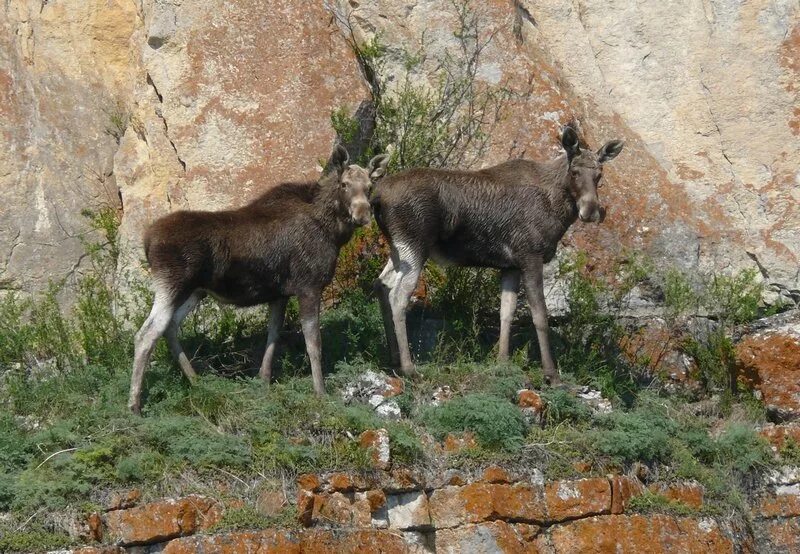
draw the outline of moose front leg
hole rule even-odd
[[[278,342],[285,318],[285,314],[288,298],[281,298],[269,303],[270,312],[268,326],[268,334],[267,343],[259,374],[262,380],[269,384],[271,378],[273,361]]]
[[[317,395],[324,395],[325,393],[322,371],[321,357],[321,338],[319,321],[319,317],[321,298],[321,291],[314,291],[316,292],[298,295],[301,324],[307,351],[310,361],[314,390]]]
[[[549,332],[548,319],[543,287],[543,262],[541,258],[536,258],[524,270],[525,286],[534,325],[536,329],[545,379],[552,385],[560,383],[560,379],[552,357],[549,342]]]
[[[379,302],[385,332],[392,366],[396,367],[400,367],[400,357],[398,345],[393,322],[392,311],[389,298],[389,292],[395,284],[396,276],[391,258],[387,263],[380,275],[373,283],[373,289]]]
[[[498,346],[498,362],[507,362],[509,358],[510,331],[514,313],[516,309],[518,292],[520,281],[520,272],[517,270],[504,270],[501,274],[501,294],[500,317],[500,334]]]

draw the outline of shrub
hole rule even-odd
[[[469,431],[473,432],[482,447],[492,450],[515,450],[521,445],[526,431],[526,426],[518,408],[506,400],[485,394],[473,394],[451,400],[439,406],[431,408],[424,413],[422,418],[427,427],[437,438],[442,439],[449,433]]]
[[[768,468],[774,465],[774,459],[768,442],[751,427],[741,424],[730,424],[717,439],[718,458],[720,462],[743,474],[754,470]]]
[[[545,404],[545,420],[548,425],[556,425],[564,422],[577,423],[587,422],[591,417],[591,412],[589,408],[572,394],[562,389],[546,389],[541,392],[541,396]]]
[[[654,462],[667,462],[672,452],[670,444],[670,434],[675,430],[668,420],[659,420],[640,413],[615,412],[599,419],[600,429],[594,432],[595,442],[597,448],[600,452],[617,460],[628,463],[635,461]]]

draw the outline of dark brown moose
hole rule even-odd
[[[499,361],[508,360],[510,330],[521,278],[524,282],[538,338],[545,377],[553,384],[560,381],[550,350],[548,322],[543,287],[543,265],[554,257],[559,240],[576,220],[601,222],[606,211],[600,206],[597,190],[602,174],[603,164],[617,156],[623,148],[622,141],[612,140],[595,152],[581,147],[575,129],[566,126],[560,140],[567,154],[547,162],[517,159],[478,171],[459,171],[435,169],[412,169],[387,177],[377,188],[371,201],[377,223],[390,243],[390,258],[375,285],[381,305],[391,357],[406,376],[415,374],[407,337],[405,310],[428,257],[446,264],[461,266],[498,268],[501,272],[501,323],[498,354]]]
[[[150,266],[155,297],[151,312],[135,337],[135,354],[128,408],[139,414],[143,374],[158,338],[165,335],[171,351],[186,376],[192,381],[196,375],[178,340],[178,330],[183,319],[208,294],[225,303],[246,307],[269,302],[270,312],[267,344],[260,370],[260,377],[269,383],[274,355],[289,296],[298,296],[302,328],[310,361],[315,392],[323,395],[319,314],[322,291],[332,280],[340,247],[349,240],[356,226],[369,223],[371,216],[368,194],[372,181],[385,173],[388,155],[375,156],[366,169],[350,164],[346,150],[339,145],[333,152],[327,171],[318,182],[280,184],[239,209],[214,212],[198,211],[177,211],[158,220],[146,231],[144,243],[146,256]]]

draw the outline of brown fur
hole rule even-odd
[[[553,382],[558,379],[549,349],[546,309],[542,287],[542,265],[553,258],[560,238],[578,217],[587,221],[602,221],[604,212],[599,203],[597,188],[602,172],[602,163],[615,157],[623,147],[620,141],[609,142],[596,153],[580,148],[575,130],[567,126],[561,139],[567,155],[548,162],[513,160],[480,171],[460,171],[429,169],[413,169],[387,178],[379,187],[372,200],[376,220],[392,245],[391,258],[381,277],[380,295],[392,357],[407,374],[414,371],[407,343],[404,311],[423,265],[429,257],[453,265],[499,268],[502,272],[501,331],[499,358],[507,360],[509,330],[520,279],[524,279],[539,341],[545,373]]]
[[[321,395],[324,391],[320,362],[319,308],[322,291],[332,280],[340,247],[347,242],[356,226],[368,223],[371,214],[367,196],[372,180],[384,175],[387,156],[374,157],[367,169],[348,164],[347,152],[339,146],[331,158],[332,169],[316,183],[285,183],[275,187],[242,208],[220,211],[178,211],[159,219],[146,232],[144,242],[155,290],[155,302],[150,315],[138,333],[129,405],[134,412],[139,412],[142,376],[156,341],[164,333],[176,359],[187,377],[194,379],[195,372],[177,340],[178,327],[183,319],[207,293],[222,302],[242,306],[270,303],[269,338],[259,375],[269,382],[276,342],[283,322],[288,297],[298,296],[301,321],[312,368],[315,391]]]

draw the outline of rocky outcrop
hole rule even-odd
[[[797,467],[773,472],[752,502],[752,535],[727,518],[704,517],[703,487],[695,483],[650,484],[651,491],[682,505],[683,512],[696,515],[643,514],[632,511],[631,500],[647,490],[638,478],[621,475],[545,483],[535,480],[516,480],[501,468],[494,466],[485,469],[482,478],[460,485],[431,486],[422,479],[410,480],[397,473],[302,475],[298,480],[300,495],[297,505],[298,528],[208,532],[211,522],[224,523],[222,504],[199,496],[110,511],[104,515],[104,539],[116,545],[75,550],[82,553],[133,552],[193,553],[198,552],[355,552],[412,553],[446,552],[507,553],[535,552],[550,553],[587,552],[789,552],[796,548],[800,498]]]
[[[80,269],[86,208],[122,207],[122,273],[139,269],[141,229],[154,218],[176,208],[223,208],[244,202],[275,182],[313,177],[333,144],[330,111],[341,107],[352,113],[370,93],[346,38],[363,43],[376,35],[387,48],[386,62],[374,78],[389,95],[409,70],[407,52],[423,60],[412,76],[415,82],[437,84],[442,60],[459,45],[457,11],[437,1],[303,2],[284,0],[263,4],[240,1],[165,2],[9,0],[0,11],[3,47],[0,51],[0,129],[7,146],[0,154],[0,281],[31,291]],[[495,35],[482,53],[476,76],[480,85],[510,94],[479,167],[517,156],[548,157],[556,154],[558,126],[575,119],[591,145],[613,137],[627,140],[624,154],[606,169],[604,196],[610,208],[604,226],[576,228],[566,242],[596,252],[598,264],[624,250],[644,250],[657,259],[691,270],[756,268],[778,291],[799,295],[800,209],[795,192],[800,152],[800,112],[797,87],[800,32],[795,1],[738,3],[734,1],[616,4],[592,0],[563,4],[534,0],[475,2],[484,36]]]
[[[780,323],[744,336],[736,346],[736,359],[737,369],[742,378],[759,393],[771,417],[778,422],[800,419],[800,311],[782,315]]]

